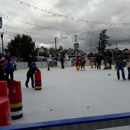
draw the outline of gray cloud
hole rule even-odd
[[[36,46],[45,46],[50,47],[54,46],[54,38],[57,37],[57,46],[63,46],[63,48],[69,48],[69,47],[73,48],[74,40],[74,35],[77,35],[77,40],[79,44],[81,49],[89,53],[90,47],[90,39],[85,36],[91,36],[91,45],[94,47],[98,46],[98,39],[99,33],[104,29],[108,29],[107,34],[110,38],[108,42],[112,44],[111,48],[115,48],[116,41],[120,49],[125,48],[130,48],[130,41],[129,37],[130,33],[130,24],[126,25],[113,25],[107,24],[107,25],[88,22],[83,22],[70,19],[51,14],[31,7],[12,0],[1,0],[0,8],[2,13],[11,17],[16,18],[16,19],[6,18],[8,17],[3,16],[3,24],[17,29],[13,29],[5,26],[0,30],[0,32],[4,32],[4,46],[6,46],[9,41],[15,37],[15,33],[26,34],[31,35],[33,39],[36,43]],[[130,11],[129,4],[130,6],[130,0],[108,0],[110,1],[102,0],[54,0],[56,1],[50,0],[45,1],[39,0],[38,1],[32,0],[20,0],[29,4],[54,13],[64,15],[69,17],[73,17],[74,19],[81,20],[91,21],[101,23],[130,23],[129,13]],[[19,22],[17,19],[38,25],[43,26],[49,28],[49,30],[35,26],[30,25]],[[42,35],[42,36],[31,34],[34,33]],[[30,33],[25,33],[29,31]],[[58,31],[63,30],[65,31]],[[53,36],[55,37],[48,37]],[[1,48],[1,42],[0,45]]]

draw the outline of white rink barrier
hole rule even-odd
[[[64,61],[64,66],[72,66],[72,65],[71,61]],[[57,61],[57,66],[61,66],[61,62],[59,61]]]
[[[0,127],[0,130],[93,130],[102,129],[113,128],[119,127],[130,126],[130,112],[126,113],[121,113],[106,115],[96,116],[86,117],[78,118],[68,119],[60,120],[50,121],[34,123],[24,124],[14,125],[8,126],[4,126]]]
[[[28,68],[28,62],[16,62],[17,66],[18,69],[27,68]],[[38,68],[39,67],[47,67],[47,66],[46,62],[36,62]],[[70,66],[72,66],[72,62],[70,61],[64,61],[64,65],[65,67]],[[61,62],[59,61],[57,61],[57,66],[61,66]],[[88,62],[87,60],[86,65],[90,65],[89,60]],[[55,64],[54,66],[56,66]]]

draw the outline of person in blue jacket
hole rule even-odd
[[[5,71],[7,79],[9,79],[9,75],[11,80],[12,79],[14,78],[13,74],[14,70],[12,61],[11,54],[8,50],[6,53],[5,59],[7,60],[7,66],[5,67]]]

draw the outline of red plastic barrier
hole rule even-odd
[[[12,121],[11,120],[11,115],[10,110],[9,99],[5,96],[0,96],[0,126],[10,125]]]
[[[20,81],[16,81],[12,80],[9,85],[9,98],[10,102],[11,114],[12,120],[14,120],[22,118],[23,116],[22,107],[23,109],[22,102],[22,97],[21,86],[21,82]]]
[[[0,81],[0,96],[7,96],[8,95],[7,88],[7,82],[5,81]]]
[[[42,83],[41,76],[41,72],[39,71],[37,72],[35,72],[35,90],[41,90],[42,88]]]
[[[22,97],[21,86],[21,82],[19,81],[17,81],[17,84],[10,83],[9,86],[9,96],[10,104],[16,104],[22,102]]]

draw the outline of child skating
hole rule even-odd
[[[29,88],[28,83],[31,77],[31,84],[33,89],[34,87],[34,79],[33,74],[34,76],[35,71],[41,71],[36,67],[36,63],[34,62],[32,62],[30,67],[27,73],[27,79],[25,83],[25,85],[28,89],[28,86]]]

